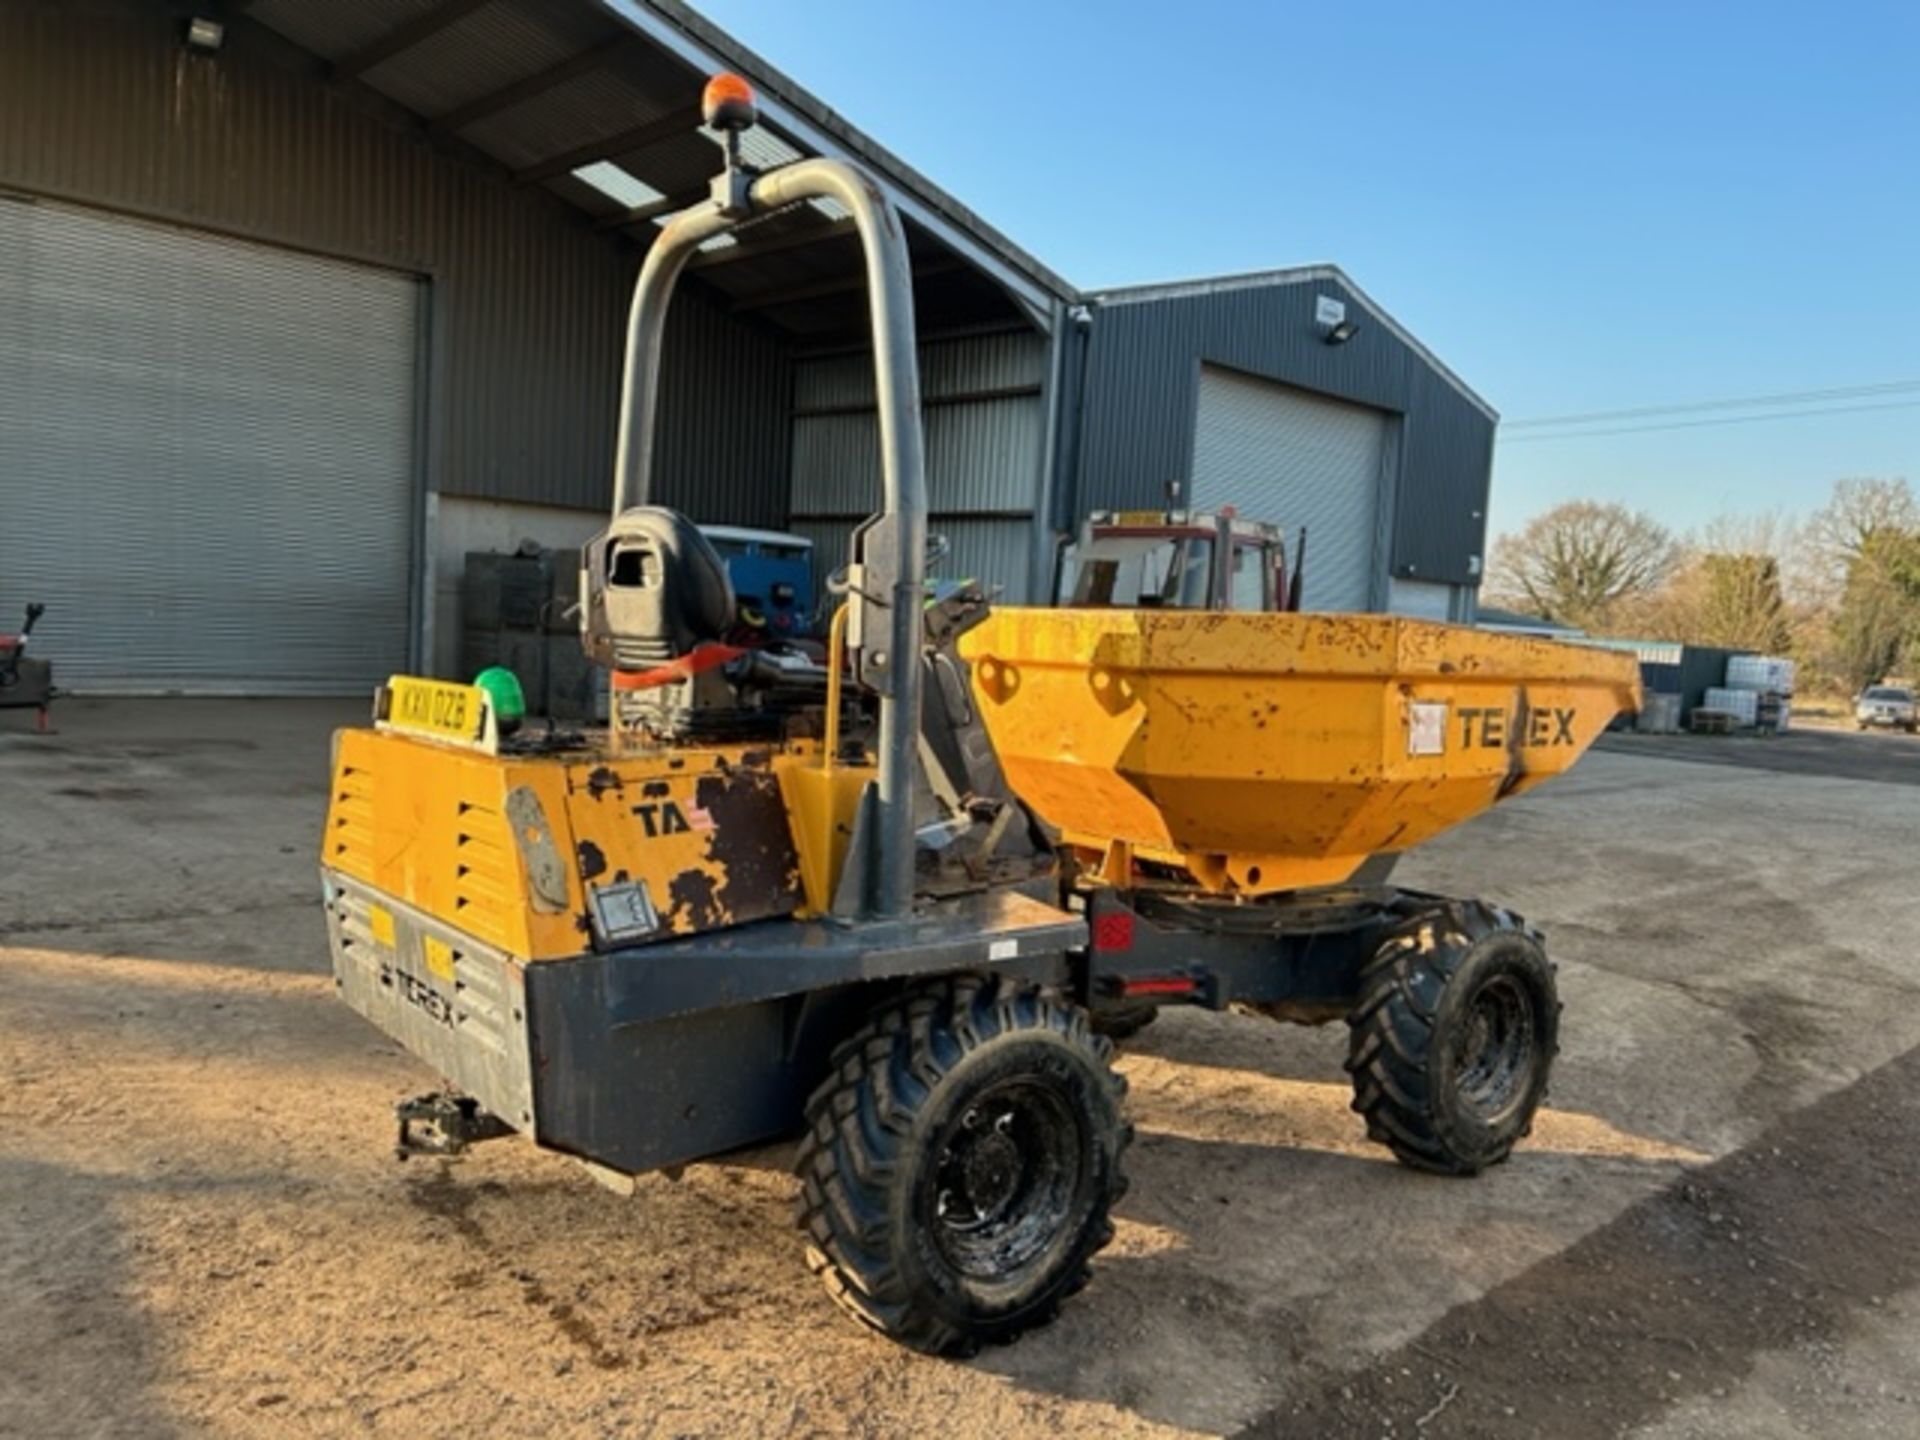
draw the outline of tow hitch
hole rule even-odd
[[[512,1127],[481,1108],[477,1099],[446,1092],[434,1092],[397,1103],[395,1108],[398,1122],[396,1156],[403,1161],[413,1155],[458,1156],[475,1143],[512,1134]]]

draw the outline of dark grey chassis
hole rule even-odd
[[[1123,1005],[1184,1003],[1220,1010],[1238,1003],[1280,1019],[1319,1025],[1344,1018],[1358,998],[1361,971],[1389,929],[1446,902],[1441,898],[1379,885],[1294,894],[1244,904],[1177,890],[1120,892],[1101,888],[1086,893],[1090,945],[1076,958],[1076,997],[1097,1016]]]
[[[1002,890],[928,903],[913,919],[857,923],[769,921],[676,941],[527,964],[511,961],[413,911],[334,875],[329,906],[337,980],[344,999],[449,1079],[451,1092],[402,1105],[401,1148],[455,1154],[471,1142],[515,1131],[622,1175],[669,1168],[798,1132],[806,1099],[827,1072],[830,1052],[874,1009],[916,984],[958,973],[1009,973],[1057,990],[1095,1015],[1156,1005],[1246,1006],[1281,1019],[1318,1024],[1343,1018],[1357,999],[1360,972],[1388,930],[1442,901],[1380,885],[1238,904],[1182,891],[1078,891],[1065,909],[1031,894]],[[429,934],[453,946],[457,976],[449,986],[417,961]],[[374,940],[363,916],[370,899],[394,913],[396,937],[391,949]]]

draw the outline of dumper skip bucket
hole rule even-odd
[[[1639,708],[1638,666],[1632,655],[1390,616],[1010,608],[998,610],[962,640],[977,702],[1013,789],[1093,863],[1177,866],[1207,890],[1251,895],[1339,884],[1375,855],[1402,851],[1569,768],[1620,711]]]

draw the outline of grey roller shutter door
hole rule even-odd
[[[0,627],[29,599],[49,604],[37,638],[68,688],[203,693],[348,693],[407,666],[411,541],[414,520],[420,283],[406,276],[94,213],[0,200],[0,583]]]
[[[1202,368],[1196,421],[1191,502],[1194,508],[1211,510],[1230,505],[1245,517],[1283,525],[1291,536],[1304,524],[1308,532],[1304,606],[1314,610],[1366,610],[1373,604],[1381,479],[1387,456],[1387,416],[1381,412],[1208,365]]]

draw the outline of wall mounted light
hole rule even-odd
[[[1348,318],[1346,303],[1335,295],[1317,294],[1314,305],[1314,321],[1320,328],[1323,342],[1331,346],[1344,344],[1356,334],[1359,328],[1357,322]]]
[[[195,14],[185,22],[183,40],[188,48],[208,54],[217,52],[224,43],[224,23],[215,17]]]

